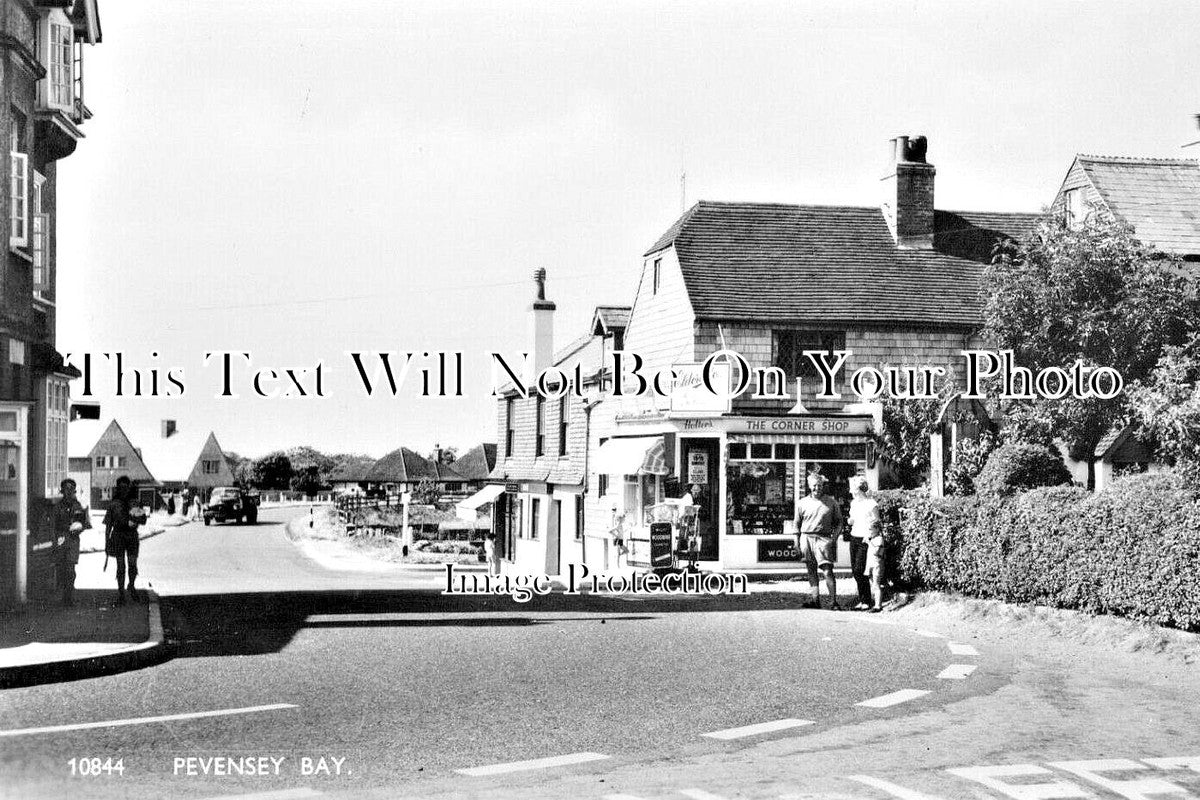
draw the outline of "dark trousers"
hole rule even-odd
[[[116,575],[119,592],[124,592],[126,574],[128,566],[128,584],[131,590],[138,575],[137,561],[140,543],[136,533],[120,535],[114,534],[111,541],[109,553],[116,561]]]
[[[870,581],[866,574],[866,565],[868,549],[868,543],[862,539],[851,537],[850,542],[851,572],[856,584],[859,601],[868,604],[872,603],[872,597]]]
[[[69,603],[73,601],[76,576],[76,564],[70,557],[61,557],[57,566],[57,579],[61,593],[61,598],[64,603]]]

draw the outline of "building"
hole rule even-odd
[[[140,432],[136,443],[143,461],[156,480],[161,493],[176,493],[186,490],[196,491],[206,500],[212,489],[218,486],[232,486],[235,480],[231,466],[214,432],[201,429],[190,431],[180,431],[176,420],[161,420],[157,431]]]
[[[1091,216],[1107,220],[1117,219],[1129,225],[1137,238],[1164,254],[1180,257],[1190,278],[1200,278],[1200,161],[1185,159],[1104,156],[1079,154],[1075,157],[1052,202],[1051,210],[1069,225],[1081,225]],[[1118,427],[1108,433],[1095,447],[1092,462],[1072,459],[1065,444],[1058,446],[1075,482],[1099,490],[1107,486],[1119,471],[1143,471],[1157,466],[1147,447],[1136,439],[1131,429]]]
[[[70,476],[76,480],[80,500],[94,509],[103,508],[105,503],[113,498],[112,491],[119,477],[128,476],[137,490],[141,505],[152,506],[159,484],[143,459],[140,451],[118,421],[78,420],[70,423],[69,430]]]
[[[882,417],[879,403],[856,403],[844,378],[836,384],[841,399],[817,399],[818,373],[803,353],[850,351],[842,377],[861,367],[940,366],[952,370],[964,348],[979,345],[981,275],[998,241],[1026,236],[1038,218],[1033,214],[946,211],[934,208],[934,166],[927,161],[924,137],[895,139],[882,206],[861,207],[701,202],[692,207],[647,249],[626,324],[620,329],[624,350],[643,358],[643,376],[675,374],[672,396],[613,396],[602,369],[593,375],[594,396],[573,404],[567,431],[586,437],[563,465],[553,454],[556,415],[552,403],[501,398],[497,425],[504,451],[492,478],[505,482],[495,529],[506,541],[505,570],[557,574],[568,552],[595,572],[646,569],[670,559],[671,541],[649,537],[654,507],[695,485],[701,569],[763,571],[800,569],[790,523],[808,473],[824,473],[836,495],[847,501],[849,480],[861,473],[876,487],[880,469],[871,444]],[[705,359],[723,349],[744,357],[750,378],[775,367],[786,380],[786,398],[720,397],[696,388]],[[721,359],[713,375],[736,386],[744,371],[735,360]],[[562,525],[565,509],[546,505],[560,498],[574,503],[579,523]],[[555,527],[582,534],[578,543],[554,539]],[[539,353],[539,311],[535,300],[533,351]]]
[[[407,447],[400,447],[381,458],[366,472],[365,479],[368,491],[395,494],[413,491],[424,480],[439,481],[439,475],[435,465],[430,461]]]
[[[450,492],[475,492],[484,487],[497,461],[497,447],[495,443],[482,443],[472,448],[449,464],[439,464],[443,468],[448,466],[451,470],[445,475],[446,483],[446,490]]]
[[[1200,261],[1200,161],[1180,159],[1144,158],[1082,155],[1076,156],[1052,202],[1052,210],[1070,224],[1080,224],[1092,214],[1121,220],[1131,226],[1139,239],[1165,253],[1180,256],[1186,261]]]

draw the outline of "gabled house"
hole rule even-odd
[[[112,490],[120,476],[128,476],[137,490],[142,505],[152,506],[158,482],[145,463],[140,452],[117,420],[106,421],[81,419],[69,423],[69,475],[76,480],[80,500],[94,509],[101,509],[112,497]]]
[[[1138,238],[1166,253],[1180,256],[1189,261],[1200,261],[1200,161],[1179,159],[1077,155],[1059,188],[1051,207],[1069,224],[1079,224],[1091,214],[1120,219],[1132,227]]]
[[[427,479],[438,481],[439,475],[436,467],[432,462],[407,447],[400,447],[381,458],[366,472],[365,479],[369,490],[385,492],[389,494],[409,492],[417,488],[422,480]]]
[[[174,493],[189,489],[198,492],[205,501],[212,489],[218,486],[229,486],[234,484],[233,471],[214,432],[205,430],[181,431],[175,420],[161,420],[157,431],[141,431],[136,442],[143,460],[164,493]]]
[[[554,402],[519,399],[511,391],[499,401],[497,425],[503,452],[492,479],[506,485],[497,498],[496,533],[505,539],[505,571],[557,574],[566,553],[595,572],[650,568],[670,561],[672,541],[649,536],[656,507],[690,489],[697,506],[700,568],[746,571],[795,570],[801,567],[789,526],[809,472],[825,474],[835,495],[848,501],[849,480],[861,474],[878,487],[880,467],[871,443],[881,421],[880,403],[859,403],[842,378],[840,399],[815,399],[818,375],[804,351],[851,351],[843,376],[862,366],[938,366],[950,369],[961,363],[960,350],[979,345],[981,276],[999,242],[1026,237],[1038,220],[1037,214],[941,210],[934,206],[934,169],[923,137],[897,137],[881,206],[824,206],[700,201],[674,222],[644,253],[629,316],[596,313],[590,339],[580,348],[593,358],[604,350],[597,332],[622,336],[623,350],[643,358],[643,376],[674,372],[681,388],[699,379],[702,363],[719,349],[739,353],[751,371],[778,367],[787,377],[787,399],[719,398],[708,392],[680,391],[670,396],[616,397],[596,390],[581,401],[572,398],[568,425],[572,457],[562,461],[554,451]],[[568,528],[583,536],[570,547],[553,535],[571,515],[548,504],[569,498],[579,518]],[[548,316],[542,293],[534,303],[534,354],[549,352],[540,342],[539,314]],[[736,385],[741,369],[734,361],[725,374]],[[591,388],[598,389],[605,373],[592,370]],[[801,378],[802,393],[795,397],[795,377]]]

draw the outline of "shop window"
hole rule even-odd
[[[774,457],[778,460],[791,460],[795,458],[796,448],[795,444],[776,444],[774,447]]]
[[[794,517],[796,462],[752,461],[728,463],[726,473],[728,532],[735,535],[778,535],[783,533],[783,524]]]
[[[728,459],[742,460],[746,459],[748,454],[748,445],[744,443],[730,443],[728,446]]]
[[[650,508],[663,501],[663,491],[661,478],[656,475],[625,475],[624,509],[627,522],[634,525],[646,524],[650,522]]]
[[[68,477],[68,455],[67,446],[69,391],[66,380],[55,378],[47,378],[44,383],[44,395],[42,400],[44,404],[46,429],[45,444],[45,497],[54,497],[58,495],[61,482]]]
[[[837,350],[845,350],[845,331],[776,330],[773,335],[774,353],[774,366],[780,367],[789,378],[800,377],[811,391],[818,391],[820,374],[809,358],[804,355],[804,351],[820,351],[829,354]],[[825,361],[830,361],[832,357],[827,357]]]
[[[752,443],[750,446],[750,458],[753,460],[770,460],[773,456],[773,448],[771,444],[761,443]]]

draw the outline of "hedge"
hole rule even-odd
[[[1108,490],[1094,494],[1075,487],[1038,488],[1004,498],[982,496],[933,500],[907,492],[879,492],[884,520],[888,573],[897,585],[908,588],[927,588],[1016,603],[1033,603],[1094,613],[1114,614],[1190,630],[1200,630],[1200,498],[1173,475],[1153,475],[1119,479]]]

